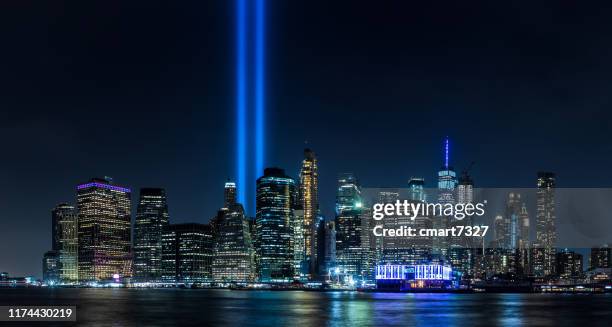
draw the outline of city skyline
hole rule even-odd
[[[532,172],[548,170],[558,173],[560,187],[604,187],[612,185],[612,177],[588,166],[593,162],[604,167],[612,165],[612,150],[607,139],[611,117],[606,78],[612,71],[612,65],[593,54],[610,51],[604,10],[582,24],[565,25],[558,22],[573,21],[592,10],[587,5],[557,6],[530,4],[528,9],[485,2],[437,7],[432,4],[396,4],[373,8],[364,1],[270,3],[267,34],[267,166],[283,167],[290,176],[297,179],[302,147],[314,148],[320,161],[320,206],[326,218],[333,215],[336,175],[351,170],[366,186],[402,186],[413,176],[425,177],[426,186],[435,186],[435,169],[441,165],[439,142],[448,134],[455,145],[454,165],[458,172],[474,160],[473,176],[479,187],[534,187]],[[211,190],[234,176],[234,39],[233,2],[217,1],[180,6],[151,4],[144,16],[136,4],[125,3],[99,8],[90,4],[33,12],[24,4],[15,4],[17,12],[5,21],[16,28],[4,30],[8,49],[0,55],[7,64],[2,92],[6,114],[1,123],[0,143],[6,154],[0,166],[7,173],[4,189],[0,190],[1,230],[10,232],[0,238],[2,249],[29,239],[22,247],[29,256],[35,256],[50,243],[48,211],[60,202],[74,198],[73,186],[94,176],[111,176],[132,187],[165,187],[176,222],[207,222],[216,210],[222,195]],[[19,262],[21,254],[2,253],[0,262]],[[79,24],[84,14],[88,19],[84,27]],[[109,20],[118,11],[121,18]]]
[[[77,209],[62,202],[52,210],[52,250],[44,253],[43,268],[46,281],[52,283],[60,276],[63,281],[74,282],[70,269],[77,256],[73,251],[75,212],[78,217],[78,253],[79,283],[85,283],[134,276],[135,283],[229,281],[226,276],[236,276],[236,267],[257,267],[258,280],[265,282],[289,282],[295,278],[301,281],[317,279],[320,272],[308,272],[313,257],[304,256],[309,248],[303,242],[301,261],[297,261],[296,234],[304,241],[308,232],[303,208],[308,194],[280,168],[267,168],[263,176],[258,179],[257,201],[258,213],[255,221],[244,216],[241,205],[236,202],[235,183],[227,182],[223,186],[224,202],[215,219],[209,224],[168,224],[168,211],[164,189],[141,188],[135,222],[135,241],[130,240],[131,228],[124,224],[130,217],[131,189],[115,184],[111,178],[94,179],[77,185]],[[445,243],[417,243],[422,252],[414,253],[413,240],[381,239],[382,256],[378,256],[379,237],[369,236],[373,221],[368,213],[371,201],[362,197],[358,180],[351,174],[339,175],[335,220],[339,236],[330,243],[325,236],[316,242],[325,248],[317,252],[326,261],[316,261],[332,271],[340,267],[355,278],[372,277],[374,264],[390,263],[421,264],[439,256],[455,271],[471,276],[473,262],[480,260],[496,273],[534,274],[541,277],[557,275],[567,279],[582,278],[583,267],[593,265],[593,247],[590,262],[584,262],[586,255],[576,253],[557,243],[557,202],[555,173],[537,172],[537,206],[535,239],[518,226],[518,212],[526,208],[519,193],[508,193],[504,224],[498,227],[498,215],[495,220],[495,235],[485,250],[465,249],[477,258],[463,257],[456,247],[458,239],[444,238]],[[444,143],[445,161],[440,174],[438,201],[454,203],[455,196],[469,204],[475,199],[472,188],[456,188],[452,167],[449,163],[447,138]],[[398,190],[377,190],[378,201],[393,202],[403,197]],[[442,223],[437,228],[451,227],[442,217],[422,216],[424,225]],[[422,195],[416,194],[414,187],[408,188],[410,201],[425,202]],[[255,235],[256,264],[247,262],[253,251],[250,240],[251,234]],[[529,255],[529,261],[513,263],[523,256],[515,251],[537,251]],[[466,170],[462,173],[461,186],[474,185]],[[310,167],[315,157],[310,149],[305,149],[306,166]],[[339,254],[328,262],[329,245]],[[391,225],[396,227],[411,222],[398,218]],[[237,254],[244,262],[235,267],[231,263]],[[244,243],[233,237],[243,234]],[[426,269],[443,269],[436,264]],[[248,273],[239,280],[251,280]],[[529,215],[525,212],[526,223],[529,227]],[[498,259],[501,254],[512,261]],[[490,265],[499,260],[502,266]],[[136,249],[132,252],[129,248],[133,243]],[[318,224],[325,229],[328,223]],[[173,264],[169,273],[168,261]],[[488,270],[478,270],[481,275]],[[226,249],[217,254],[217,249]]]
[[[139,189],[138,195],[134,194],[133,201],[128,210],[137,208],[131,216],[132,228],[134,230],[133,235],[134,241],[132,242],[136,247],[139,214],[135,212],[140,210],[140,206],[139,201],[136,201],[137,196],[141,197],[140,201],[142,201],[142,196],[153,190],[160,190],[157,192],[163,192],[163,202],[166,209],[166,222],[167,220],[168,212],[174,211],[168,209],[168,205],[166,203],[166,194],[164,189],[157,189],[148,187],[144,187]],[[79,183],[76,187],[76,195],[78,195],[79,191],[91,187],[100,187],[107,188],[111,191],[132,193],[131,188],[119,186],[105,186],[104,184],[109,182],[112,183],[113,179],[109,177],[102,179],[93,177],[90,181],[83,183]],[[230,205],[236,201],[236,192],[235,194],[236,183],[231,181],[226,181],[224,184],[224,192],[220,191],[220,186],[217,186],[217,190],[216,195],[220,195],[221,201],[217,209],[221,208],[222,209],[228,205]],[[443,141],[441,148],[441,157],[443,162],[442,166],[443,172],[450,168],[451,172],[453,168],[452,166],[453,160],[449,158],[449,139],[447,136]],[[216,210],[209,214],[210,219],[204,220],[189,220],[185,221],[178,219],[176,220],[172,219],[172,224],[190,223],[203,224],[208,224],[213,223]],[[313,159],[314,155],[313,151],[307,148],[303,151],[306,155],[306,159]],[[413,179],[404,185],[405,188],[410,189],[412,181],[417,180],[422,182],[422,178],[413,176]],[[70,206],[70,202],[69,204],[59,201],[55,210],[59,207],[66,206]],[[589,248],[585,247],[581,249],[585,261],[587,260],[586,252]],[[323,216],[328,221],[334,221],[334,215],[330,216]],[[303,197],[301,200],[297,200],[298,207],[304,206]],[[428,188],[422,188],[421,191],[424,194],[428,194]],[[287,176],[298,182],[299,182],[299,177]],[[536,223],[535,215],[531,217],[532,224]],[[443,190],[446,184],[440,184],[437,186]],[[56,243],[52,242],[52,250],[56,251],[54,244]],[[335,198],[335,206],[338,205],[338,198]],[[254,221],[255,217],[253,216],[246,216]],[[342,177],[346,173],[341,173],[338,178]],[[316,159],[315,160],[314,167],[318,166]],[[304,191],[296,191],[296,194],[300,194]],[[50,235],[52,236],[57,235],[55,231]],[[302,162],[302,166],[308,161],[306,160]],[[388,188],[392,191],[398,188]],[[585,268],[589,262],[585,262],[584,264]],[[493,229],[493,221],[491,221],[491,226]],[[54,220],[56,216],[52,215],[51,216]],[[131,251],[137,251],[137,247]],[[338,224],[336,221],[336,228],[338,228]],[[26,275],[33,275],[31,272]],[[542,173],[546,175],[551,173]],[[469,183],[473,183],[471,179]],[[298,183],[295,185],[303,185]],[[540,183],[538,178],[538,185]],[[452,188],[455,189],[456,185]],[[337,213],[338,208],[336,208]]]

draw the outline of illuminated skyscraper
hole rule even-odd
[[[309,272],[311,276],[315,275],[317,270],[316,263],[316,220],[319,211],[318,194],[318,168],[317,159],[315,153],[309,149],[305,149],[300,174],[300,199],[301,205],[304,211],[304,233],[305,253],[306,259],[309,263]]]
[[[510,249],[515,249],[519,248],[521,238],[521,225],[522,223],[520,217],[522,203],[521,202],[521,194],[519,193],[510,192],[507,197],[504,220],[505,226],[506,224],[505,230],[506,234],[504,238],[506,243],[502,246]]]
[[[212,269],[213,280],[216,282],[250,282],[254,280],[255,276],[254,250],[252,245],[249,227],[249,222],[245,216],[243,208],[241,204],[233,204],[227,208],[228,210],[223,213],[219,221],[218,232],[215,249],[215,255],[213,260]]]
[[[324,275],[328,274],[329,270],[336,267],[336,236],[335,221],[328,221],[322,220],[319,225],[319,231],[318,235],[319,241],[319,252],[318,256],[319,262],[319,273]]]
[[[474,203],[474,182],[472,178],[467,171],[464,171],[460,177],[457,187],[457,203],[467,204],[470,203]]]
[[[158,188],[141,188],[140,195],[134,226],[134,280],[137,282],[158,282],[161,280],[162,240],[161,241],[163,229],[168,225],[169,220],[169,216],[165,190]]]
[[[520,229],[519,250],[520,260],[520,264],[525,275],[531,275],[531,268],[532,266],[530,260],[531,259],[530,252],[530,248],[531,244],[530,239],[530,220],[528,211],[525,203],[522,203],[519,215]]]
[[[292,246],[294,253],[294,278],[300,280],[306,280],[309,274],[309,263],[305,259],[304,226],[304,210],[299,206],[293,209],[292,224]]]
[[[212,264],[214,252],[214,245],[212,232],[209,225],[194,223],[186,223],[184,224],[171,224],[165,227],[162,236],[162,281],[166,283],[182,283],[187,284],[212,282]]]
[[[95,178],[88,182],[77,186],[78,234],[78,276],[80,282],[86,282],[104,280],[110,280],[116,273],[122,278],[132,276],[131,239],[131,190],[114,184],[110,178],[101,179]]]
[[[382,243],[382,237],[375,237],[372,231],[378,222],[372,218],[372,209],[366,205],[362,205],[362,210],[360,216],[362,231],[361,241],[364,252],[364,265],[362,268],[362,274],[366,282],[370,282],[374,280],[374,273],[376,265],[382,258],[382,252],[378,252],[378,242]],[[382,244],[379,249],[382,250]]]
[[[591,248],[590,259],[590,269],[607,268],[612,268],[612,250],[607,244],[601,245],[603,246],[595,247]]]
[[[425,202],[426,200],[426,196],[424,188],[425,184],[425,180],[422,178],[412,177],[409,181],[408,185],[409,191],[409,199],[415,201]]]
[[[457,185],[457,180],[456,173],[453,168],[449,163],[449,139],[446,137],[444,145],[444,163],[438,173],[438,203],[443,204],[455,204],[455,193]],[[433,252],[437,254],[447,255],[450,244],[448,237],[434,237]],[[433,228],[439,229],[446,228],[452,224],[453,222],[450,217],[440,216],[442,217],[436,217],[433,222]]]
[[[450,236],[449,252],[448,255],[454,270],[460,272],[464,278],[473,276],[473,261],[475,244],[477,243],[474,237],[458,236]],[[456,194],[457,203],[465,205],[470,204],[474,204],[474,182],[469,173],[470,166],[462,172],[457,185]],[[472,226],[473,224],[473,217],[466,217],[462,220],[453,220],[451,225]]]
[[[580,254],[570,250],[566,248],[556,254],[556,272],[558,276],[562,279],[577,279],[582,277],[583,273],[583,256]]]
[[[229,181],[225,183],[224,190],[224,208],[229,208],[235,204],[236,204],[236,184],[233,182],[229,182]]]
[[[449,140],[450,139],[446,138],[444,148],[444,164],[438,173],[439,203],[455,203],[455,190],[457,186],[457,177],[453,167],[449,165]]]
[[[530,235],[530,220],[528,211],[525,203],[522,203],[519,215],[520,225],[521,230],[520,235],[520,247],[525,248],[529,247]]]
[[[548,172],[538,172],[537,187],[536,233],[536,239],[538,244],[542,249],[542,262],[541,266],[542,270],[533,272],[538,276],[548,276],[554,273],[555,266],[555,250],[557,234],[556,230],[555,197],[555,177],[554,173]]]
[[[386,254],[387,247],[392,248],[394,247],[395,240],[388,237],[380,236],[375,236],[372,232],[370,242],[371,247],[374,247],[373,255],[374,264],[377,265],[392,262],[393,258],[389,258]],[[400,195],[397,190],[387,189],[378,192],[378,196],[377,203],[386,204],[392,204],[399,200]],[[385,217],[383,220],[383,224],[392,228],[396,225],[395,221],[395,215]],[[371,217],[371,210],[369,210],[370,216],[367,218],[371,221],[370,230],[380,224]]]
[[[60,280],[59,256],[57,251],[52,250],[46,252],[43,257],[42,268],[43,266],[43,280],[46,284],[51,285],[57,284]]]
[[[57,205],[52,211],[52,220],[53,242],[52,249],[57,252],[58,257],[59,281],[63,283],[73,283],[78,281],[78,270],[77,266],[78,254],[77,213],[74,207],[65,203]]]
[[[284,170],[277,168],[265,168],[263,176],[257,180],[256,205],[257,209],[256,218],[256,247],[258,276],[260,281],[267,282],[291,282],[294,277],[294,253],[292,245],[293,232],[292,223],[294,205],[296,200],[296,187],[294,179],[286,176]]]
[[[506,226],[503,215],[496,215],[494,221],[494,247],[503,248],[507,244],[506,237],[507,233],[506,230]]]
[[[343,273],[351,275],[355,278],[360,278],[363,272],[365,265],[364,258],[365,260],[364,251],[368,249],[364,247],[362,240],[363,229],[361,217],[361,213],[363,208],[361,196],[361,190],[357,180],[351,173],[340,174],[338,181],[338,185],[336,197],[336,215],[335,219],[336,237],[336,254],[337,266],[341,269]]]

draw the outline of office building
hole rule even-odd
[[[275,168],[266,168],[263,175],[257,180],[256,199],[256,247],[257,269],[259,280],[263,282],[291,282],[294,277],[295,254],[292,246],[293,232],[292,223],[296,197],[296,187],[294,179],[286,175],[283,169]],[[304,228],[312,228],[305,224]],[[310,210],[312,209],[312,205],[309,201]],[[310,235],[305,232],[305,236]],[[306,209],[303,214],[306,215]]]
[[[413,201],[415,201],[426,202],[427,196],[426,198],[425,187],[425,181],[423,178],[413,177],[409,180],[408,186],[409,192],[409,199]]]
[[[555,201],[555,175],[550,172],[538,172],[537,178],[536,221],[536,241],[542,249],[542,264],[541,269],[534,271],[535,276],[544,277],[554,274],[556,253],[555,249],[557,236],[556,226]]]
[[[563,249],[563,250],[556,254],[556,272],[560,279],[577,279],[582,277],[583,273],[583,256],[567,249]]]
[[[338,186],[336,196],[336,215],[335,219],[336,237],[336,255],[337,265],[343,274],[353,276],[353,279],[361,278],[363,272],[364,262],[364,245],[362,241],[362,227],[361,213],[363,208],[359,183],[351,173],[340,174],[338,181]]]
[[[612,252],[610,247],[606,244],[599,247],[595,247],[591,248],[590,256],[589,269],[608,268],[612,268]]]
[[[310,149],[304,149],[304,158],[302,162],[300,173],[300,187],[299,192],[301,208],[304,210],[304,233],[305,255],[309,265],[309,275],[313,278],[316,274],[316,244],[316,220],[319,213],[318,190],[318,165],[315,153]]]
[[[233,182],[229,181],[225,183],[224,190],[224,208],[229,208],[236,204],[236,184]]]
[[[134,281],[141,283],[161,282],[161,266],[162,254],[162,235],[164,228],[169,224],[169,217],[168,208],[165,190],[160,188],[141,188],[140,194],[134,226]]]
[[[43,281],[48,285],[54,285],[60,283],[59,255],[57,251],[52,250],[46,252],[43,257],[42,265],[43,277]]]
[[[293,209],[292,224],[292,246],[294,254],[294,261],[293,265],[294,269],[294,279],[306,281],[308,277],[310,269],[309,268],[309,263],[306,259],[305,243],[304,238],[304,212],[298,204],[298,207]]]
[[[77,228],[78,220],[77,213],[74,207],[65,203],[60,203],[52,211],[52,250],[57,252],[58,257],[59,283],[76,283],[78,280],[78,269],[77,265],[78,257],[78,237]]]
[[[196,283],[206,283],[212,281],[212,264],[214,253],[214,245],[212,231],[209,225],[194,223],[185,223],[183,224],[171,224],[166,227],[162,234],[162,282],[167,283],[174,283],[190,285]]]
[[[78,273],[79,281],[83,283],[110,280],[116,275],[121,279],[132,277],[131,238],[131,190],[113,183],[112,179],[108,178],[101,179],[95,178],[77,186],[78,234]]]
[[[215,253],[212,265],[212,276],[214,281],[220,283],[253,282],[255,278],[254,250],[251,238],[249,222],[244,213],[243,207],[241,204],[226,202],[227,209],[220,217],[218,229],[218,235],[216,240]]]

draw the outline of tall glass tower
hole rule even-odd
[[[135,221],[134,230],[134,278],[136,282],[160,282],[162,269],[161,265],[162,255],[162,237],[163,229],[169,224],[169,216],[165,190],[160,188],[141,188],[140,195]]]
[[[344,273],[360,278],[365,266],[365,258],[364,251],[369,249],[369,245],[364,245],[362,241],[362,223],[360,215],[363,207],[361,196],[361,190],[357,180],[352,173],[346,173],[340,175],[338,179],[338,185],[336,197],[336,215],[335,219],[336,235],[336,258],[338,266]]]
[[[457,184],[457,177],[453,167],[449,165],[449,139],[446,137],[444,145],[444,164],[438,173],[438,179],[439,199],[440,203],[455,203],[455,198],[454,194]]]
[[[557,234],[555,225],[556,221],[555,206],[555,174],[551,172],[538,172],[537,179],[537,194],[536,199],[537,203],[536,218],[536,241],[540,254],[541,262],[537,263],[534,269],[537,276],[547,276],[554,273],[555,263],[555,249]]]
[[[455,204],[455,193],[457,185],[457,178],[456,173],[453,168],[449,163],[449,140],[447,136],[444,143],[444,164],[438,172],[438,203],[443,204]],[[448,237],[435,237],[433,247],[434,253],[438,253],[446,255],[448,250],[449,242]],[[452,223],[449,217],[435,217],[433,227],[437,229],[446,228]]]
[[[263,176],[257,180],[256,203],[256,239],[257,265],[259,280],[263,282],[289,282],[293,280],[294,274],[294,253],[292,245],[292,220],[293,210],[296,199],[296,187],[294,179],[286,175],[283,169],[275,168],[265,168]]]
[[[305,255],[306,259],[309,263],[309,271],[311,276],[315,275],[317,270],[316,263],[317,244],[316,239],[316,221],[319,209],[318,196],[318,167],[316,155],[311,149],[305,149],[300,174],[300,197],[302,208],[304,211],[304,233]]]

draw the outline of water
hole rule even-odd
[[[0,305],[77,305],[77,326],[207,326],[211,325],[228,326],[344,326],[381,325],[414,326],[518,326],[579,326],[583,324],[590,326],[612,326],[612,294],[586,295],[540,294],[416,294],[337,292],[265,291],[195,290],[184,289],[0,289]],[[15,326],[31,326],[33,323],[20,323]],[[56,323],[56,326],[68,326],[72,323]]]

